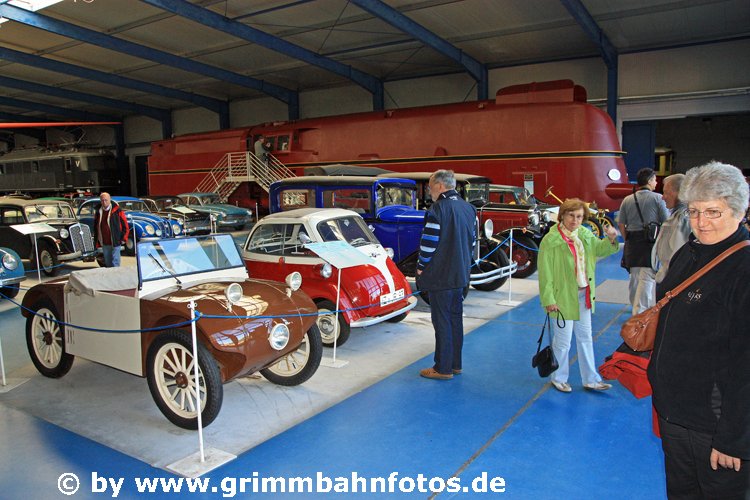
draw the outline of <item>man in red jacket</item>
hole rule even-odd
[[[119,267],[121,246],[127,243],[129,232],[129,226],[125,215],[119,206],[112,204],[110,195],[106,192],[102,192],[100,196],[101,205],[100,209],[96,212],[94,221],[95,243],[97,247],[101,247],[104,259],[105,267]]]

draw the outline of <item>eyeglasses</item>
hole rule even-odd
[[[715,219],[721,217],[723,213],[721,210],[715,209],[709,209],[702,211],[695,209],[686,209],[685,214],[691,219],[697,219],[699,215],[704,215],[702,216],[708,219]]]

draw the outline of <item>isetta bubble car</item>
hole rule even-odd
[[[351,327],[364,327],[386,321],[395,322],[402,321],[417,302],[406,279],[389,255],[389,251],[380,244],[359,214],[351,210],[337,209],[303,208],[272,214],[261,219],[249,234],[242,251],[243,258],[252,277],[268,279],[298,271],[303,277],[302,289],[315,301],[319,313],[318,324],[324,346],[341,345],[349,338]],[[340,300],[338,318],[333,317],[336,310],[338,270],[307,248],[306,244],[344,241],[369,258],[371,263],[341,269],[340,284]]]

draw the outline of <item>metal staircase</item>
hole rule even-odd
[[[227,153],[195,188],[195,192],[217,192],[223,203],[227,201],[229,197],[242,182],[255,182],[268,192],[271,183],[286,178],[295,177],[294,173],[272,155],[268,153],[268,166],[252,153],[248,152]]]

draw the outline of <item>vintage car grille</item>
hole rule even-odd
[[[80,251],[83,255],[94,251],[94,244],[90,229],[88,225],[78,223],[72,225],[68,228],[74,252]]]

